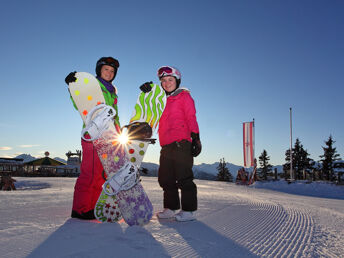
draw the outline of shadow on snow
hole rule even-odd
[[[31,258],[36,257],[137,257],[145,257],[146,254],[150,257],[168,257],[168,255],[163,247],[152,236],[144,227],[134,226],[124,232],[120,224],[116,223],[100,223],[94,220],[90,221],[84,221],[76,219],[69,219],[34,250],[27,257]]]

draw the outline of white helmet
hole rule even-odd
[[[159,68],[157,74],[159,78],[160,79],[165,76],[172,76],[176,78],[177,84],[177,88],[179,87],[181,80],[181,75],[180,71],[176,68],[171,66],[163,66]]]

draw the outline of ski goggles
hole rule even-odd
[[[181,76],[180,72],[176,69],[172,67],[168,66],[164,66],[160,68],[159,67],[158,73],[158,77],[160,78],[164,76],[173,76],[177,78],[178,79],[182,78],[181,77]]]
[[[115,68],[118,68],[119,67],[119,63],[118,60],[115,59],[111,57],[107,57],[109,58],[105,58],[105,59],[100,61],[98,64],[99,65],[107,65],[111,66]]]

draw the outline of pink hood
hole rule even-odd
[[[160,145],[163,146],[171,143],[177,141],[187,140],[191,142],[191,132],[199,133],[199,129],[198,124],[196,118],[196,111],[194,101],[191,96],[188,90],[180,88],[173,94],[167,97],[167,103],[159,123],[159,128],[158,132]]]

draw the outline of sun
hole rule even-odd
[[[121,135],[120,133],[119,135],[117,140],[118,140],[120,144],[124,145],[128,143],[129,139],[129,137],[127,133],[128,132],[122,131]]]

